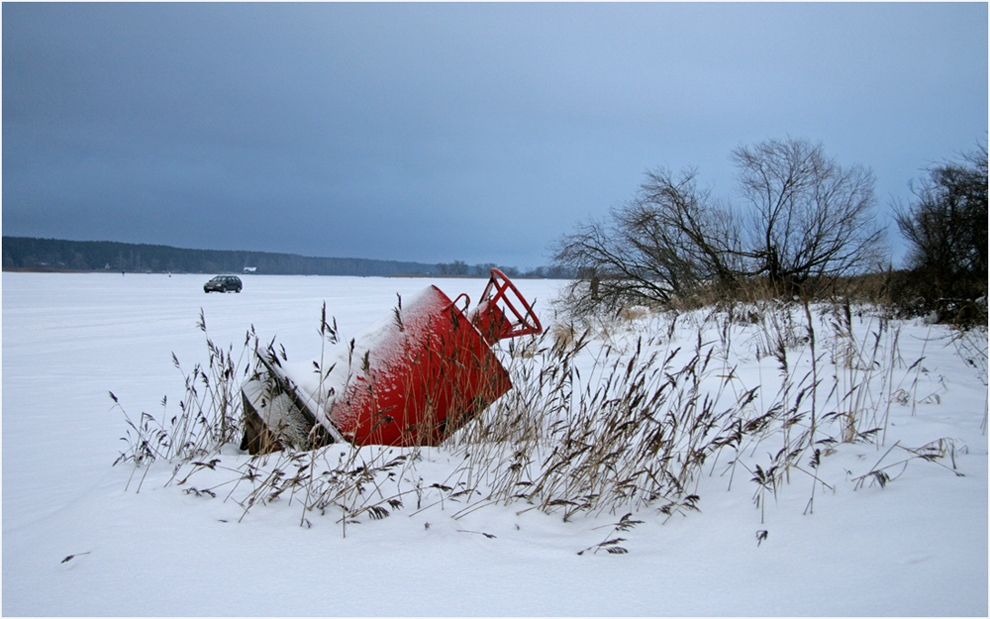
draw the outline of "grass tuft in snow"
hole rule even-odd
[[[226,350],[216,345],[209,337],[204,313],[202,309],[196,326],[205,334],[208,357],[205,365],[196,364],[190,373],[185,373],[176,355],[172,355],[173,364],[182,373],[185,385],[185,397],[178,403],[179,412],[169,413],[167,395],[161,399],[162,412],[156,417],[142,411],[136,424],[126,412],[115,395],[110,393],[115,408],[120,410],[128,427],[122,440],[127,444],[113,465],[130,462],[140,467],[160,459],[175,462],[189,462],[216,453],[220,446],[239,440],[242,433],[240,383],[246,378],[249,367],[246,363],[250,343],[258,341],[252,327],[246,335],[243,348],[235,359],[232,343]]]

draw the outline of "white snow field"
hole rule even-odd
[[[293,360],[316,359],[321,355],[320,312],[324,302],[344,339],[390,312],[398,300],[434,283],[452,298],[464,291],[476,301],[486,280],[268,276],[247,275],[240,294],[203,294],[204,275],[2,273],[2,610],[4,615],[253,616],[662,616],[676,615],[983,616],[988,615],[988,523],[986,331],[953,345],[950,330],[917,320],[889,323],[881,333],[876,315],[854,309],[850,324],[870,358],[843,362],[840,339],[824,327],[835,318],[816,307],[819,388],[816,437],[840,440],[821,443],[820,463],[803,453],[772,487],[752,481],[772,463],[780,443],[746,438],[738,452],[726,447],[689,484],[697,507],[661,511],[664,501],[581,511],[566,519],[561,509],[544,511],[520,499],[492,504],[478,494],[459,497],[436,488],[462,479],[464,452],[442,447],[415,451],[391,479],[383,473],[368,485],[361,501],[405,491],[386,517],[367,510],[342,523],[339,510],[304,511],[304,499],[290,494],[245,508],[247,455],[228,443],[210,468],[186,464],[172,480],[175,464],[161,459],[137,469],[131,461],[111,466],[125,449],[126,418],[177,416],[185,392],[183,373],[208,360],[205,334],[196,326],[202,309],[211,341],[238,356],[251,324],[264,343],[275,338]],[[680,316],[659,350],[715,349],[707,380],[724,380],[733,396],[758,387],[751,409],[766,412],[780,387],[780,365],[754,315],[723,333],[700,312]],[[647,316],[619,322],[608,334],[595,334],[576,359],[586,381],[594,380],[591,364],[610,345],[620,358],[636,348],[636,339],[671,325],[669,317]],[[549,302],[565,282],[517,280],[547,328],[555,321]],[[859,440],[842,443],[840,422],[826,414],[836,410],[862,411]],[[813,368],[809,339],[798,336],[785,346],[791,369]],[[326,458],[353,456],[350,446],[332,445]],[[615,525],[629,511],[638,522],[617,532]],[[365,447],[357,459],[385,452]],[[805,310],[797,305],[794,319],[799,327]],[[418,506],[413,486],[425,488]]]

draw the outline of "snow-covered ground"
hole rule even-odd
[[[860,395],[873,411],[889,411],[883,441],[837,444],[814,471],[822,485],[800,471],[757,508],[751,475],[740,470],[731,485],[722,467],[709,466],[695,485],[699,510],[668,516],[648,507],[633,514],[642,523],[621,533],[627,554],[579,552],[613,537],[619,511],[564,518],[517,503],[484,506],[462,515],[463,504],[449,501],[420,511],[408,503],[384,519],[357,518],[344,535],[335,515],[311,514],[302,528],[298,499],[253,506],[248,513],[221,489],[215,499],[171,482],[172,465],[155,461],[138,488],[131,463],[110,466],[125,447],[125,418],[108,393],[112,391],[129,416],[176,414],[185,389],[173,352],[187,372],[207,359],[204,333],[195,326],[202,310],[213,343],[239,351],[251,324],[264,342],[275,337],[295,360],[320,357],[319,319],[324,301],[344,338],[393,310],[397,293],[407,298],[433,282],[453,298],[463,291],[476,300],[485,280],[246,276],[242,294],[203,294],[201,275],[2,274],[3,615],[893,615],[988,615],[988,520],[986,340],[976,340],[983,367],[969,365],[942,330],[917,320],[901,324],[895,341],[884,333],[885,358],[896,360],[883,392]],[[778,360],[757,354],[759,333],[742,325],[733,335],[733,366],[748,389],[765,383],[763,398],[779,378]],[[444,482],[459,462],[443,448],[423,451],[415,470],[427,483]],[[554,319],[548,303],[563,282],[522,280],[515,282],[548,326]],[[679,318],[673,344],[695,346],[702,321]],[[203,472],[221,479],[249,459],[228,445],[216,470]],[[617,329],[609,340],[629,342],[660,319],[644,318]],[[941,439],[945,455],[930,461],[907,452]],[[868,475],[878,467],[901,462],[883,485]],[[811,363],[799,340],[788,353],[791,364]],[[754,446],[749,467],[773,456]],[[872,318],[853,318],[868,339]],[[583,355],[593,356],[605,340],[595,339]],[[855,380],[854,371],[834,375]]]

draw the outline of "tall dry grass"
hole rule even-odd
[[[602,543],[585,550],[623,552],[618,534],[638,524],[630,515],[650,509],[670,517],[700,509],[699,482],[703,476],[722,476],[730,489],[740,478],[754,489],[753,501],[763,515],[768,502],[796,475],[811,482],[807,511],[813,511],[817,490],[832,488],[815,474],[819,464],[842,442],[871,442],[884,449],[891,407],[910,404],[915,399],[921,361],[901,358],[899,323],[874,307],[842,302],[820,304],[755,297],[751,300],[690,310],[656,312],[642,307],[608,319],[558,321],[541,336],[509,341],[499,352],[515,387],[437,448],[364,446],[337,443],[306,451],[289,448],[262,456],[219,456],[221,446],[238,442],[242,427],[239,385],[257,370],[257,350],[276,351],[275,343],[261,344],[251,328],[238,355],[211,342],[202,314],[199,327],[207,336],[208,361],[184,375],[186,392],[177,414],[153,416],[142,413],[137,424],[127,417],[126,446],[116,463],[132,462],[136,471],[162,459],[175,468],[169,483],[191,493],[239,504],[243,518],[257,507],[282,501],[300,509],[300,525],[311,526],[314,517],[331,517],[345,535],[350,524],[384,518],[402,509],[411,514],[441,508],[457,519],[490,505],[515,505],[519,511],[536,510],[570,520],[580,515],[623,515]],[[952,456],[952,444],[906,450],[906,461]],[[339,336],[323,310],[321,334],[332,344]],[[863,477],[883,483],[891,480],[885,466]]]

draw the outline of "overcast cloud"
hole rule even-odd
[[[3,164],[3,235],[105,240],[217,249],[237,249],[434,262],[496,263],[527,268],[548,263],[548,245],[575,225],[633,196],[647,169],[695,167],[716,196],[731,198],[734,190],[729,154],[734,147],[769,138],[800,137],[818,141],[843,164],[861,163],[875,170],[880,206],[910,197],[907,185],[925,166],[968,151],[987,138],[988,4],[143,4],[2,4]]]

